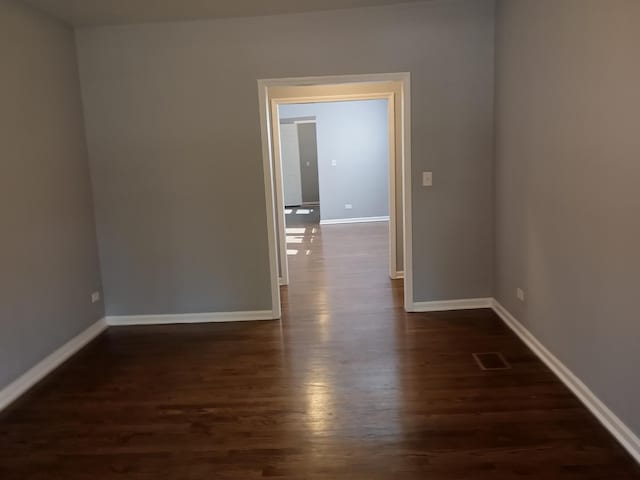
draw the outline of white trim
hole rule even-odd
[[[404,267],[405,274],[404,297],[405,310],[413,311],[412,241],[411,190],[411,125],[410,72],[394,73],[305,77],[258,80],[263,159],[269,240],[272,297],[273,309],[280,313],[280,272],[284,281],[288,283],[288,272],[281,265],[287,265],[287,258],[282,252],[285,239],[281,238],[276,241],[276,230],[280,229],[275,218],[281,218],[280,222],[284,223],[284,214],[280,215],[280,208],[285,207],[278,202],[274,182],[281,182],[281,177],[272,165],[277,163],[277,142],[273,142],[271,136],[271,128],[278,129],[278,120],[277,109],[271,101],[276,99],[278,103],[299,103],[303,97],[271,99],[269,93],[269,88],[317,85],[332,85],[362,83],[395,82],[399,83],[400,95],[399,102],[394,101],[395,92],[381,93],[319,96],[307,98],[314,101],[342,101],[350,99],[387,98],[393,103],[393,108],[400,106],[402,122],[394,128],[401,128],[402,148],[401,159],[396,159],[396,151],[393,152],[394,161],[402,161],[403,183],[403,217]],[[395,265],[397,253],[393,252],[394,258],[390,260],[390,276],[399,266]],[[395,201],[395,193],[390,192],[391,201],[390,206],[394,208],[392,215],[396,214]],[[391,246],[395,245],[395,233],[392,242]],[[390,123],[395,123],[395,115]],[[392,187],[395,191],[395,182]]]
[[[85,330],[67,342],[0,391],[0,412],[6,408],[72,356],[80,350],[105,330],[107,326],[105,319],[100,319]]]
[[[137,315],[129,316],[110,316],[106,317],[107,325],[112,326],[139,325],[189,324],[200,323],[212,323],[229,322],[252,321],[272,320],[277,318],[273,312],[268,309],[263,311],[247,311],[182,314]]]
[[[640,438],[636,435],[565,365],[556,357],[525,327],[498,302],[495,298],[492,303],[493,310],[520,339],[531,349],[578,398],[631,455],[640,464]]]
[[[282,145],[281,145],[280,122],[278,103],[272,100],[271,105],[272,131],[271,129],[274,161],[273,164],[274,168],[275,206],[275,212],[280,221],[275,223],[278,234],[279,254],[280,284],[285,286],[289,284],[289,274],[286,235],[286,220],[284,200],[284,176],[281,157]]]
[[[403,161],[397,157],[396,107],[397,100],[394,92],[387,100],[388,110],[388,146],[389,192],[389,208],[390,212],[389,229],[389,244],[390,248],[389,263],[389,273],[391,277],[398,269],[397,262],[397,203],[396,198],[397,194],[396,175],[398,160]]]
[[[408,76],[408,73],[376,73],[374,74],[331,75],[323,76],[295,77],[287,78],[276,78],[260,80],[271,86],[298,86],[321,85],[349,83],[384,82],[390,82],[404,79],[404,76]]]
[[[279,105],[284,104],[313,103],[336,102],[359,100],[365,100],[388,99],[395,94],[392,92],[385,92],[383,93],[365,93],[357,94],[353,93],[347,94],[335,94],[327,95],[305,96],[281,97],[274,97],[271,99]],[[316,123],[318,119],[309,121],[315,123]],[[356,84],[360,82],[352,82]]]
[[[393,92],[389,91],[390,92],[378,93],[351,93],[328,95],[316,95],[308,97],[302,96],[275,97],[271,98],[279,105],[286,105],[300,103],[318,103],[341,102],[356,100],[387,100],[394,96]],[[317,123],[318,119],[313,120],[306,120],[294,121],[294,123]]]
[[[414,312],[432,312],[456,310],[491,308],[493,305],[493,298],[477,298],[475,299],[464,299],[439,301],[419,302],[414,302]]]
[[[320,225],[348,224],[357,223],[382,222],[390,221],[390,216],[382,216],[380,217],[363,217],[355,218],[333,219],[320,220]]]
[[[401,134],[403,139],[402,143],[403,191],[403,237],[404,283],[404,298],[405,310],[409,312],[414,311],[413,272],[413,259],[412,246],[413,242],[412,203],[412,166],[411,151],[412,146],[411,141],[411,81],[409,73],[404,73],[400,75],[401,86],[401,95],[402,121],[399,127],[402,129]]]
[[[393,272],[390,274],[390,278],[395,280],[404,278],[404,272],[400,271],[401,272]]]
[[[280,277],[278,257],[277,232],[275,210],[275,201],[273,187],[274,177],[271,164],[271,142],[268,103],[268,98],[267,85],[262,81],[258,79],[259,101],[259,106],[261,122],[261,131],[263,162],[263,169],[265,193],[265,204],[267,223],[267,230],[271,286],[271,307],[275,318],[280,318],[281,314],[280,293]]]

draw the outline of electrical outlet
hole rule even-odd
[[[517,288],[516,293],[518,299],[523,302],[525,301],[525,293],[523,289],[519,288]]]
[[[351,204],[345,204],[345,210],[346,208],[348,210],[353,209],[353,205]]]
[[[101,296],[100,292],[96,291],[91,294],[91,303],[95,304],[96,303],[100,301],[101,297]]]

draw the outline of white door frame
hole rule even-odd
[[[258,80],[266,206],[267,216],[273,318],[281,318],[280,284],[288,284],[288,261],[286,253],[286,237],[283,194],[282,187],[283,183],[279,136],[279,120],[278,105],[283,104],[378,99],[387,99],[389,107],[390,237],[390,260],[389,273],[392,278],[398,278],[396,233],[396,164],[398,160],[402,162],[403,185],[404,301],[406,311],[413,311],[411,192],[410,105],[410,73],[310,77]],[[395,105],[395,91],[357,94],[352,93],[311,96],[288,96],[281,98],[273,98],[270,91],[271,87],[313,86],[366,83],[375,82],[398,82],[400,86],[401,124],[396,126]],[[400,128],[402,141],[401,158],[396,159],[396,128]],[[282,278],[280,278],[280,268],[278,251],[282,260]]]

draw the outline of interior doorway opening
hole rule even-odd
[[[300,183],[307,160],[300,160],[300,148],[297,158],[289,158],[292,148],[286,141],[298,133],[298,146],[301,131],[309,135],[315,133],[317,142],[318,118],[302,118],[306,115],[281,115],[281,108],[303,104],[324,104],[366,101],[370,100],[385,101],[387,113],[387,131],[384,140],[388,142],[387,152],[388,190],[388,216],[351,217],[332,219],[330,223],[351,223],[359,220],[368,222],[385,220],[389,222],[388,235],[388,275],[393,279],[404,278],[404,307],[409,312],[412,308],[411,239],[410,148],[409,73],[266,80],[259,81],[265,188],[267,207],[272,296],[274,316],[280,318],[280,286],[289,284],[289,270],[288,255],[293,249],[288,247],[287,228],[301,228],[294,226],[287,227],[287,214],[298,214],[313,211],[316,204],[312,199],[305,203],[302,193],[303,188],[287,188],[285,184],[300,176]],[[286,165],[295,166],[297,160],[300,172],[287,172]],[[322,205],[322,187],[318,191],[318,208]],[[350,178],[353,187],[361,179]],[[344,211],[354,207],[350,204],[343,204]],[[322,159],[317,174],[322,177]],[[309,168],[314,163],[309,160]]]
[[[283,195],[285,208],[304,207],[320,207],[320,182],[318,164],[318,149],[316,117],[289,116],[280,109],[280,145],[283,176]]]

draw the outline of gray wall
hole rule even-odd
[[[640,192],[640,142],[638,113],[640,109],[640,64],[638,60],[640,4],[637,0],[507,0],[499,3],[497,30],[497,149],[496,246],[497,298],[633,430],[640,435],[640,385],[638,378],[640,326],[637,305],[640,282]],[[516,299],[515,289],[524,288],[528,295],[524,304]]]
[[[80,29],[77,36],[107,309],[110,315],[270,309],[269,265],[256,78],[410,71],[412,75],[414,296],[417,301],[490,296],[492,289],[492,207],[494,11],[493,0],[437,0],[399,6],[268,17]],[[420,188],[420,171],[434,170],[436,186],[429,190]]]
[[[367,100],[363,101],[333,102],[281,105],[279,110],[281,118],[316,117],[318,165],[322,220],[389,216],[389,143],[388,100]],[[354,208],[350,210],[345,209],[345,204],[351,204]]]
[[[5,0],[0,0],[0,18],[2,73],[0,77],[0,183],[0,216],[2,220],[0,242],[0,389],[104,315],[101,304],[91,305],[90,294],[100,288],[99,271],[94,220],[73,32],[68,28],[20,4]]]

